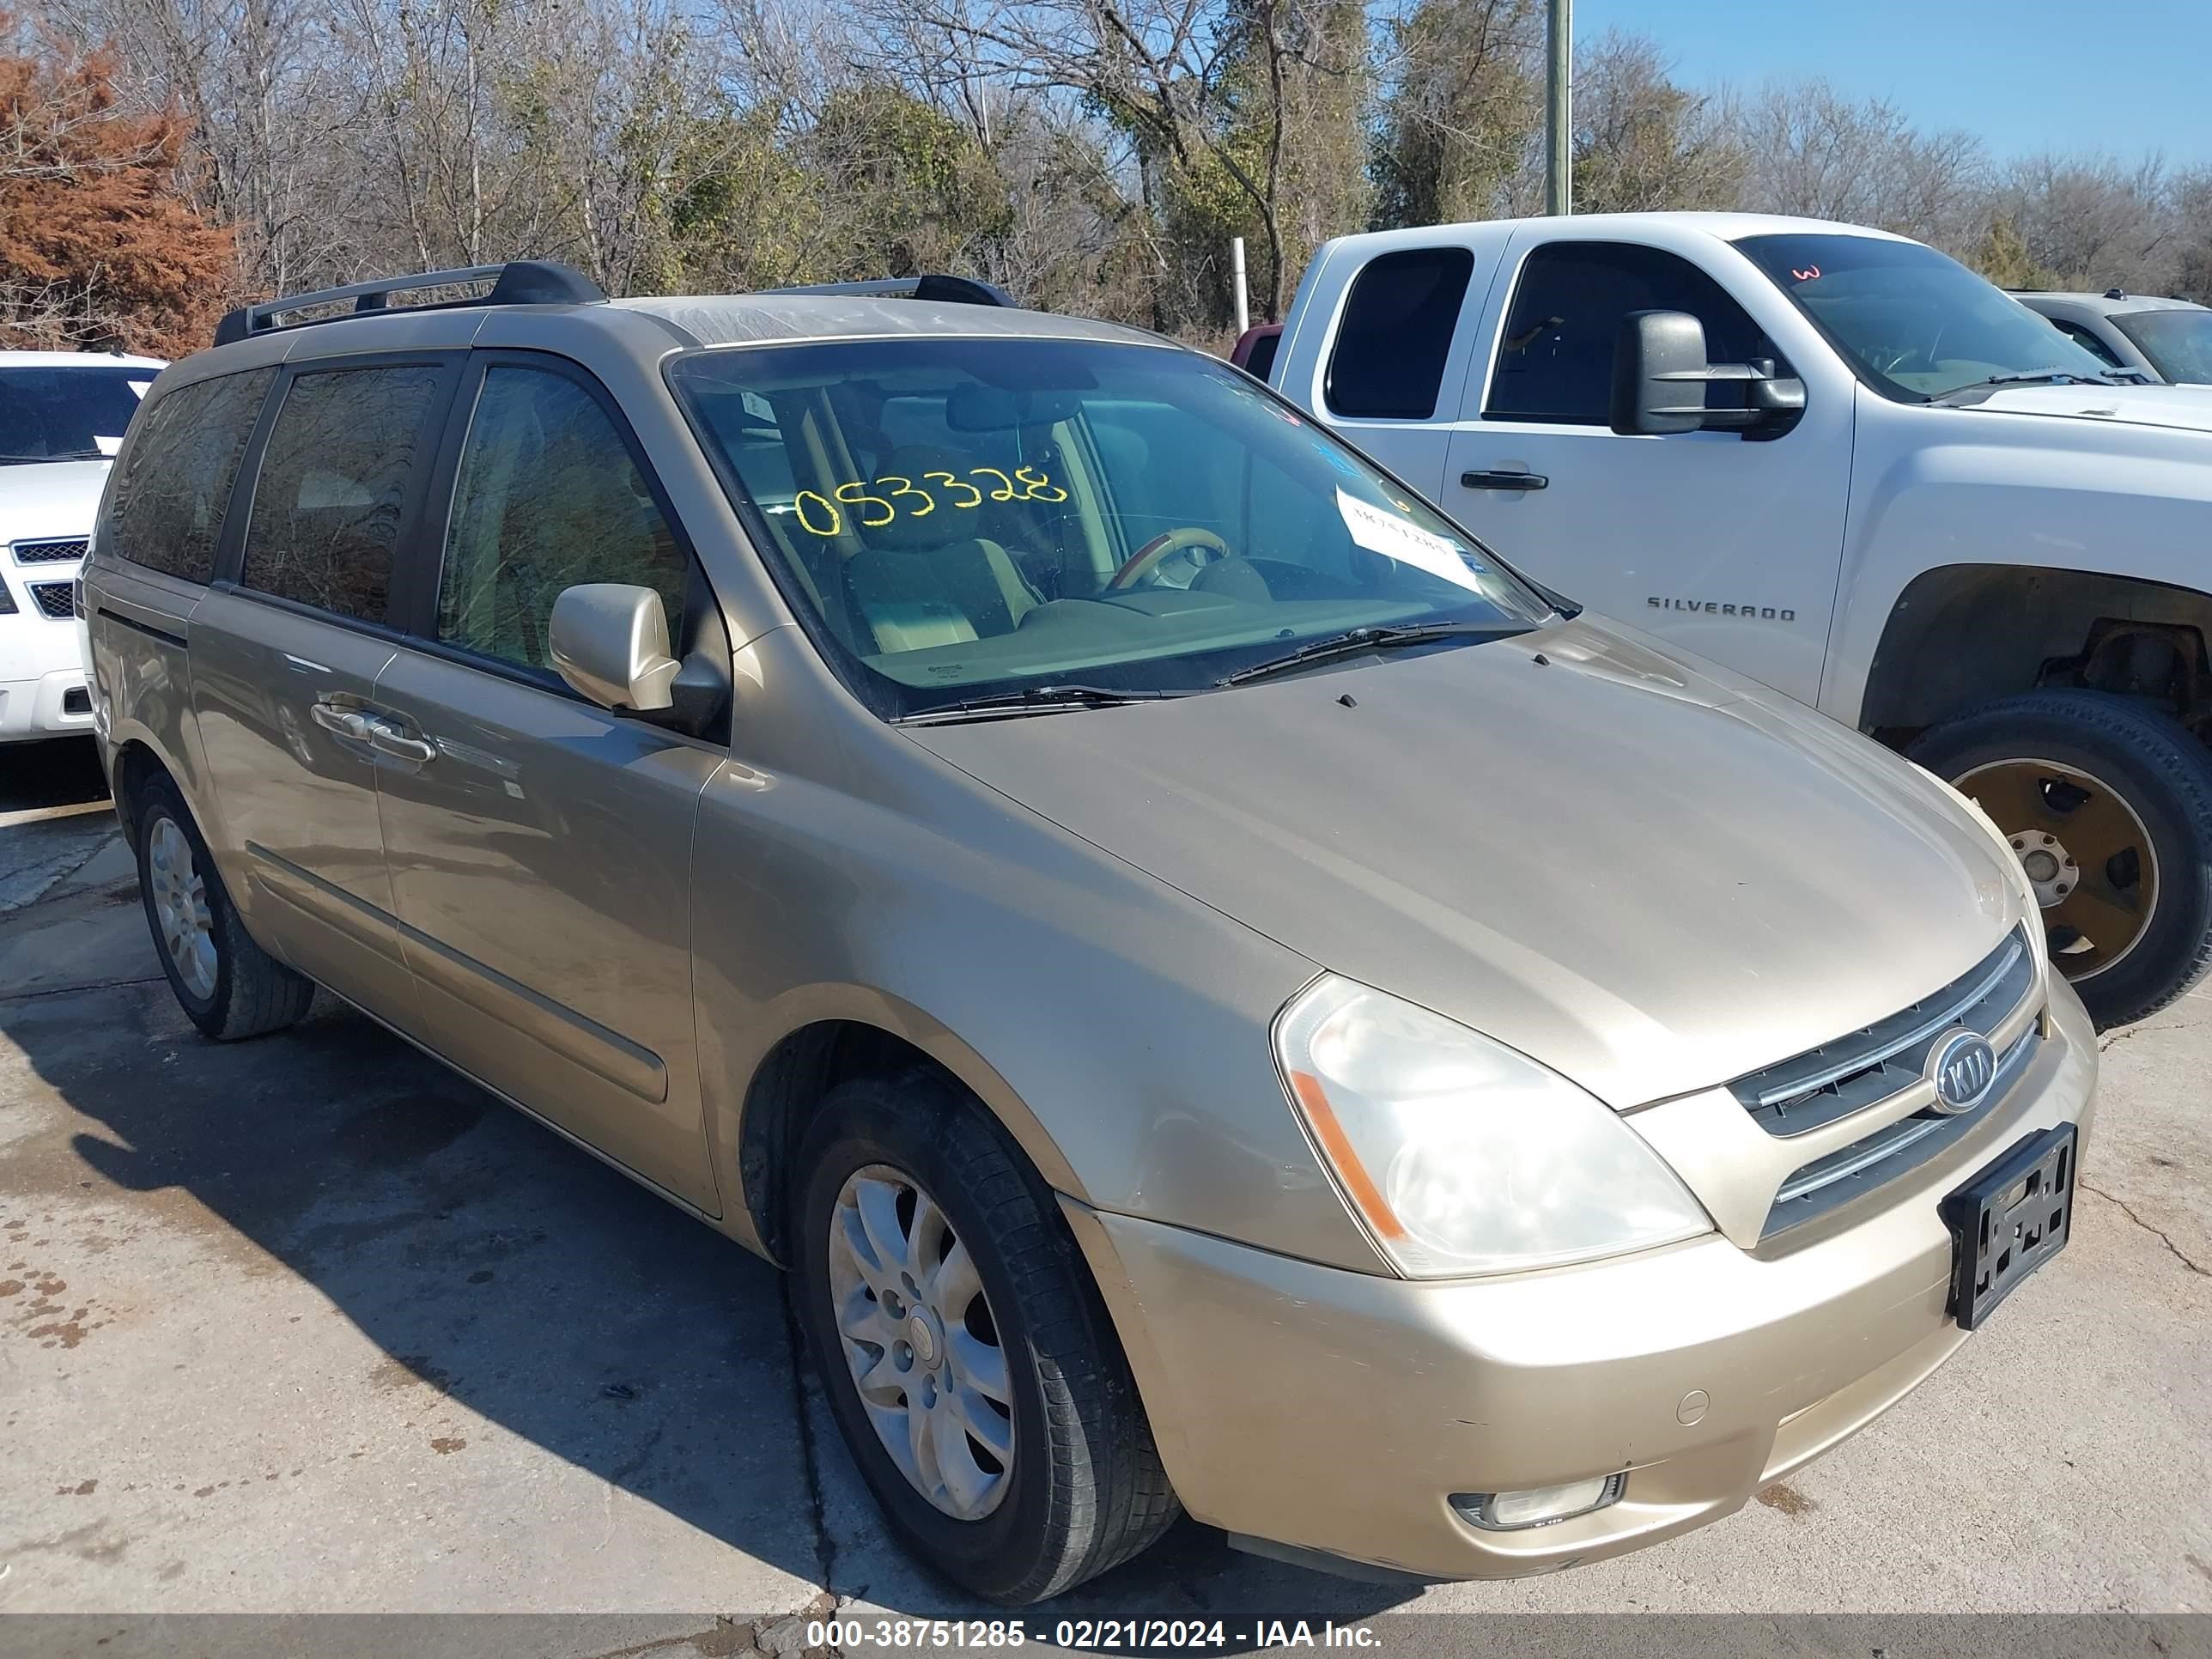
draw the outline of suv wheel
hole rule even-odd
[[[162,968],[184,1012],[205,1036],[224,1041],[253,1036],[290,1026],[305,1014],[315,990],[312,982],[270,957],[248,936],[223,886],[208,850],[173,785],[164,777],[146,784],[137,804],[137,846],[143,902]]]
[[[2012,842],[2041,904],[2053,962],[2069,980],[2100,1028],[2140,1019],[2185,994],[2212,969],[2212,757],[2188,730],[2166,714],[2138,702],[2102,692],[2039,692],[1994,703],[1924,733],[1907,752],[1976,800]]]
[[[793,1295],[799,1328],[848,1447],[895,1533],[929,1565],[972,1592],[1009,1605],[1039,1601],[1134,1555],[1154,1541],[1179,1512],[1123,1355],[1049,1192],[978,1105],[933,1074],[918,1070],[898,1078],[854,1080],[832,1091],[810,1127],[793,1170]]]

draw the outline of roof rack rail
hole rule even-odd
[[[866,281],[793,286],[767,291],[775,294],[808,295],[850,295],[918,299],[925,301],[973,304],[1013,307],[1018,302],[1003,289],[985,281],[939,273],[925,273],[918,276]]]
[[[262,332],[341,319],[337,318],[310,319],[300,323],[282,323],[276,319],[313,307],[353,300],[353,315],[385,309],[393,294],[471,283],[489,283],[489,292],[482,297],[428,303],[416,308],[428,309],[462,306],[583,303],[605,301],[605,293],[588,276],[571,265],[554,262],[516,260],[502,264],[435,271],[361,283],[280,298],[231,310],[219,322],[214,343],[220,347]]]

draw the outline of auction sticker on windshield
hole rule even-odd
[[[1450,541],[1422,529],[1404,518],[1352,496],[1340,487],[1335,491],[1339,511],[1356,544],[1471,588],[1480,586],[1476,578],[1480,568]]]

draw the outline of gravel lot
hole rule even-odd
[[[794,1375],[777,1279],[769,1269],[343,1010],[323,1006],[294,1033],[230,1048],[199,1041],[159,976],[126,857],[106,815],[38,816],[98,795],[81,756],[7,754],[0,793],[0,1611],[20,1613],[580,1612],[625,1617],[532,1650],[735,1652],[793,1613],[978,1614],[910,1567],[886,1541],[808,1382]],[[2203,994],[2106,1042],[2104,1102],[2075,1242],[1948,1366],[1881,1423],[1719,1526],[1616,1562],[1519,1584],[1407,1590],[1352,1584],[1240,1557],[1195,1524],[1054,1613],[1354,1619],[1430,1612],[2212,1612],[2212,997]],[[74,1649],[73,1626],[15,1626],[24,1648]]]

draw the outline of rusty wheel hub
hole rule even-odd
[[[2070,980],[2085,980],[2116,964],[2138,945],[2154,913],[2160,890],[2156,855],[2141,817],[2125,798],[2090,772],[2045,759],[2021,758],[1978,766],[1955,780],[1956,787],[1973,799],[2004,833],[2021,863],[2043,913],[2054,962]]]

